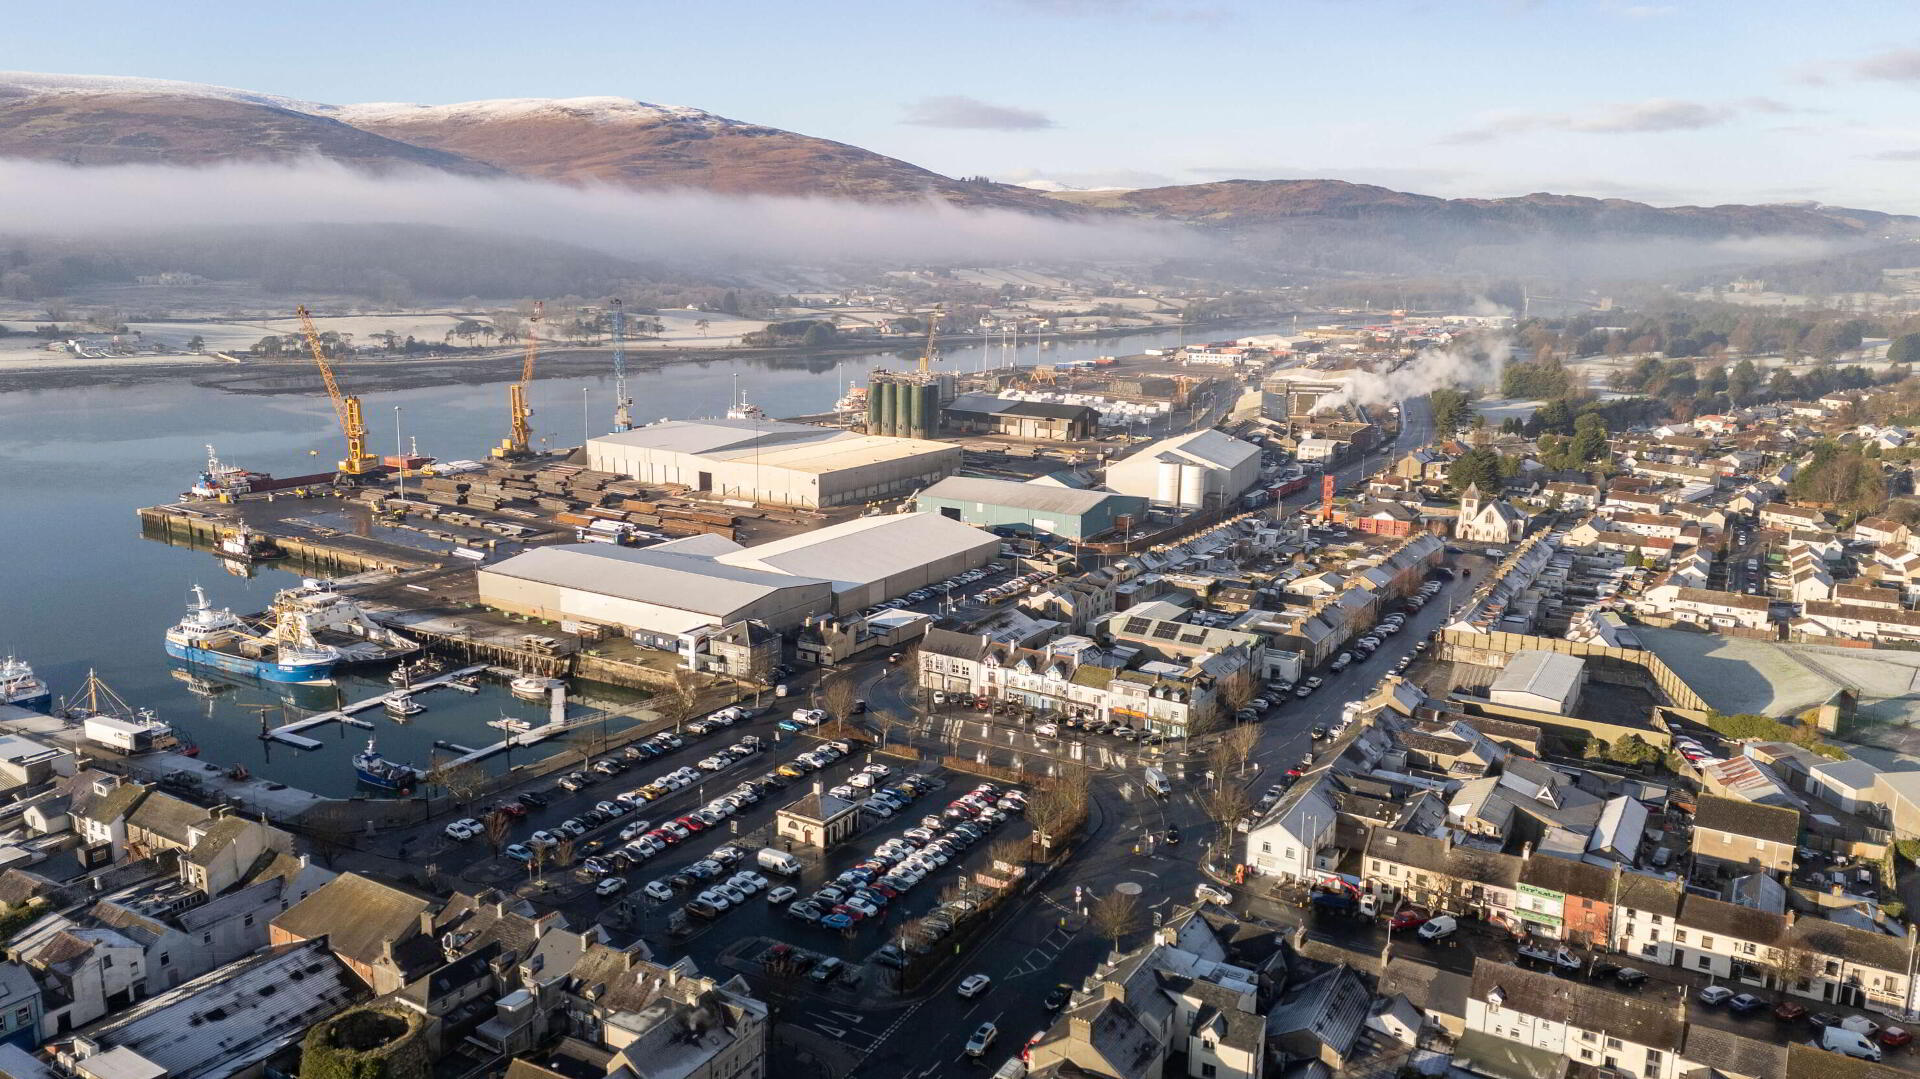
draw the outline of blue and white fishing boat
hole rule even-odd
[[[388,760],[377,751],[375,739],[370,738],[365,749],[354,756],[353,761],[358,779],[364,784],[383,789],[400,791],[409,790],[418,785],[425,773],[410,765]]]
[[[201,587],[195,584],[186,617],[165,633],[165,649],[170,656],[192,663],[259,678],[265,681],[291,683],[325,682],[342,656],[337,648],[321,644],[306,645],[283,642],[253,629],[228,609],[211,607]]]

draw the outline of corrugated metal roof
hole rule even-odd
[[[1085,514],[1094,511],[1109,499],[1119,497],[1109,492],[1083,490],[1065,487],[982,478],[954,476],[942,480],[922,491],[921,497],[977,502],[1038,512],[1069,514]]]
[[[818,580],[766,569],[725,563],[711,557],[656,549],[632,549],[603,544],[571,544],[535,548],[480,570],[485,573],[571,588],[720,617],[729,616],[779,590],[822,583]]]
[[[1575,657],[1553,652],[1530,650],[1516,653],[1513,659],[1490,686],[1493,691],[1526,692],[1564,702],[1572,695],[1584,669],[1584,663]]]
[[[668,421],[592,439],[590,443],[701,456],[722,461],[754,460],[763,465],[801,471],[822,472],[940,452],[958,452],[956,447],[930,440],[855,434],[841,429],[772,421],[718,419],[691,421]]]
[[[721,564],[833,581],[837,591],[907,572],[946,557],[982,549],[997,550],[999,539],[989,533],[935,514],[912,513],[861,518],[753,547],[715,560]]]
[[[1171,453],[1190,460],[1230,469],[1258,456],[1260,452],[1259,447],[1212,429],[1205,429],[1153,443],[1125,460],[1140,456],[1151,455],[1157,460],[1161,455]]]

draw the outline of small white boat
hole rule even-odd
[[[409,716],[425,712],[426,708],[405,691],[389,695],[385,701],[385,708],[394,715]]]
[[[528,675],[514,677],[509,683],[511,691],[518,696],[540,699],[546,698],[555,684],[554,679]]]
[[[532,725],[528,720],[508,717],[504,717],[497,720],[488,722],[488,726],[512,733],[522,733],[532,729]]]
[[[470,676],[451,679],[445,684],[459,691],[471,694],[478,694],[481,688],[477,680]]]

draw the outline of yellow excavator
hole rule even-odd
[[[531,410],[527,403],[526,392],[533,375],[538,352],[538,329],[544,313],[543,301],[535,301],[526,332],[526,346],[519,380],[509,385],[510,433],[492,452],[493,457],[505,460],[523,459],[532,456],[530,422]]]
[[[296,310],[302,333],[313,359],[320,371],[347,443],[347,454],[338,464],[336,483],[351,485],[380,468],[380,458],[366,451],[366,433],[359,397],[343,395],[309,312],[302,304]]]

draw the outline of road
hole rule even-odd
[[[830,788],[876,758],[908,771],[943,775],[949,786],[924,797],[899,818],[875,824],[822,862],[810,863],[795,883],[806,893],[975,782],[924,764],[859,754],[771,794],[716,829],[698,835],[630,873],[627,893],[605,900],[567,870],[550,869],[537,889],[525,867],[491,855],[483,841],[455,842],[441,835],[445,817],[347,857],[381,873],[406,873],[429,863],[464,890],[494,887],[538,894],[578,928],[602,920],[617,942],[641,937],[663,958],[692,957],[704,972],[723,978],[740,973],[773,1008],[786,1045],[815,1056],[839,1075],[931,1078],[967,1066],[990,1072],[1054,1019],[1043,1003],[1057,985],[1081,983],[1110,948],[1088,919],[1090,903],[1125,883],[1140,886],[1143,925],[1188,902],[1205,876],[1199,862],[1217,831],[1201,801],[1201,746],[1152,750],[1108,736],[1074,732],[1073,739],[1040,738],[1010,718],[918,708],[905,674],[881,657],[795,678],[792,695],[761,715],[573,794],[546,789],[553,801],[515,824],[514,841],[751,734],[767,740],[769,749],[590,833],[576,846],[581,858],[638,816],[658,824],[694,808],[817,743],[813,737],[777,731],[774,723],[813,695],[825,676],[848,673],[874,711],[909,718],[888,732],[932,759],[955,752],[1043,770],[1078,761],[1095,771],[1090,832],[1078,851],[1035,890],[1004,905],[986,936],[909,997],[898,994],[892,972],[868,960],[888,934],[873,926],[838,935],[790,919],[759,896],[684,936],[669,937],[667,917],[692,891],[660,904],[643,899],[639,891],[731,841],[750,848],[769,844],[773,812],[821,780]],[[1334,676],[1309,699],[1288,698],[1270,711],[1241,779],[1255,798],[1311,747],[1310,728],[1336,724],[1345,703],[1368,696],[1391,666],[1441,623],[1478,578],[1454,580],[1370,659]],[[767,972],[754,958],[776,940],[849,963],[849,977],[825,986]],[[1404,405],[1401,433],[1394,443],[1333,470],[1342,488],[1432,436],[1432,418],[1423,400]],[[983,866],[991,839],[902,898],[884,920],[888,928],[933,906],[941,889]],[[1254,896],[1240,896],[1234,909],[1245,916],[1286,926],[1307,916]],[[976,1026],[991,1020],[1001,1031],[995,1047],[978,1062],[964,1056],[963,1045]],[[1139,778],[1148,760],[1164,768],[1175,783],[1170,799],[1152,798]],[[1370,922],[1329,920],[1312,931],[1369,940],[1381,931]],[[959,979],[978,971],[994,979],[988,991],[968,1001],[954,991]],[[1288,510],[1319,501],[1318,485],[1285,502]],[[993,839],[1024,832],[1017,820]]]

